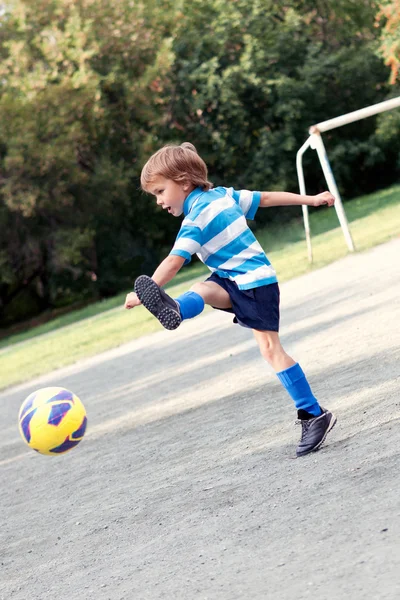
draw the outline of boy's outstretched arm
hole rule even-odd
[[[177,255],[170,255],[164,259],[157,268],[152,277],[153,280],[161,287],[173,279],[173,278],[185,263],[185,258]],[[129,309],[141,304],[135,292],[127,293],[124,308]]]
[[[169,255],[161,262],[152,276],[152,279],[161,287],[165,285],[172,280],[182,267],[185,262],[185,258],[177,255]]]
[[[261,192],[261,196],[260,207],[284,206],[297,205],[307,205],[316,207],[317,206],[326,205],[331,206],[334,204],[335,200],[334,196],[328,191],[326,191],[316,195],[303,195],[286,192],[274,191],[269,192]]]

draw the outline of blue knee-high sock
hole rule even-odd
[[[313,415],[317,416],[321,414],[322,410],[312,392],[309,384],[302,369],[298,363],[283,371],[276,373],[279,379],[293,400],[297,409],[302,409]]]
[[[193,291],[189,291],[181,295],[177,298],[174,299],[179,305],[181,316],[183,320],[192,318],[196,316],[202,312],[205,304],[203,299],[200,295]]]

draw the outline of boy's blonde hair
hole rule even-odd
[[[185,142],[180,145],[168,145],[160,149],[153,155],[149,159],[144,166],[141,173],[141,186],[143,190],[148,192],[150,184],[159,176],[175,181],[177,183],[188,181],[193,185],[207,191],[212,187],[212,183],[207,180],[207,167],[204,161],[198,154],[194,145],[188,142]]]

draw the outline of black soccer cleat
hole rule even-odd
[[[173,330],[177,328],[182,321],[178,303],[174,300],[157,284],[149,277],[145,275],[141,275],[136,280],[134,286],[134,290],[144,307],[155,316],[164,327],[169,330]]]
[[[302,427],[302,432],[301,439],[296,450],[297,457],[302,456],[319,449],[325,440],[326,436],[336,423],[337,419],[329,410],[323,409],[322,414],[317,417],[301,409],[298,412],[298,418]]]

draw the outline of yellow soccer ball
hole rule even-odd
[[[46,387],[38,390],[30,394],[23,403],[19,412],[19,429],[22,437],[29,447],[42,454],[49,455],[55,455],[67,452],[78,444],[83,438],[87,424],[86,412],[83,403],[73,392],[60,387]]]

